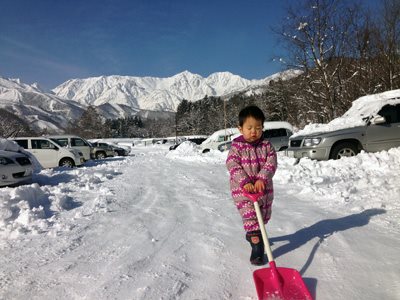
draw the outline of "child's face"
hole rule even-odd
[[[263,130],[263,125],[261,120],[257,120],[250,116],[250,117],[246,118],[243,124],[243,126],[239,126],[240,133],[243,135],[244,139],[248,142],[252,142],[256,141],[261,138],[261,137]]]

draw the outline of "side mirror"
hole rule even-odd
[[[386,121],[385,117],[379,116],[379,115],[375,117],[371,120],[371,123],[376,125],[381,124],[387,123],[386,122]]]

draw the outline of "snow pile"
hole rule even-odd
[[[111,179],[120,174],[115,163],[112,160],[106,163],[90,162],[86,163],[87,167],[72,169],[64,168],[46,169],[33,176],[34,184],[21,186],[14,188],[7,187],[0,189],[0,237],[15,238],[24,233],[43,233],[56,234],[60,230],[65,230],[70,226],[63,226],[66,224],[57,224],[57,215],[63,212],[81,207],[74,215],[75,219],[90,215],[98,211],[107,211],[109,202],[107,197],[113,194],[109,188],[102,187],[102,183]],[[80,197],[84,198],[81,200],[75,200]],[[85,204],[84,200],[89,200]]]
[[[223,152],[216,150],[212,150],[209,152],[202,154],[199,145],[189,141],[185,141],[180,144],[176,149],[168,152],[166,157],[173,160],[175,159],[189,161],[193,161],[218,164],[219,163],[224,163],[227,157],[227,151]]]
[[[332,131],[366,125],[366,121],[362,119],[375,116],[382,107],[387,104],[391,104],[392,105],[400,103],[400,89],[377,94],[364,96],[359,98],[352,103],[352,107],[342,116],[337,118],[326,124],[318,124],[320,123],[306,125],[303,129],[292,135],[292,137]]]
[[[49,210],[50,202],[48,197],[44,191],[40,189],[39,185],[35,183],[29,186],[22,186],[15,189],[4,189],[9,191],[9,193],[1,193],[0,212],[0,233],[7,232],[11,238],[18,236],[19,233],[25,233],[29,232],[36,233],[40,233],[47,229],[51,222],[50,214]]]
[[[399,200],[400,190],[400,148],[394,148],[387,151],[383,151],[379,153],[369,153],[363,152],[354,157],[347,157],[339,160],[319,161],[307,159],[301,159],[297,165],[293,165],[295,160],[284,156],[279,156],[279,165],[278,170],[274,178],[274,182],[283,185],[297,186],[299,190],[298,196],[307,199],[312,199],[321,207],[345,210],[349,212],[361,211],[373,208],[384,209],[388,212],[383,219],[390,227],[394,227],[400,230],[400,225],[397,221],[400,216],[400,204]]]

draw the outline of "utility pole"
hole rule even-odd
[[[177,132],[178,134],[177,125],[177,112],[175,115],[175,142],[177,145],[178,141],[178,137],[176,136],[178,136]]]
[[[226,116],[226,102],[224,99],[223,101],[224,117],[224,124],[225,132],[224,139],[226,142],[227,138],[227,131]]]

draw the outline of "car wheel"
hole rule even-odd
[[[114,156],[119,156],[119,155],[118,151],[114,151]]]
[[[343,142],[334,146],[331,151],[330,158],[333,159],[339,159],[343,157],[351,157],[357,155],[359,152],[358,148],[356,144],[351,142]]]
[[[106,156],[105,152],[97,152],[96,154],[96,158],[99,159],[104,159]]]
[[[60,166],[65,167],[69,167],[71,168],[75,166],[74,161],[72,159],[68,158],[64,158],[60,160],[59,165]]]

